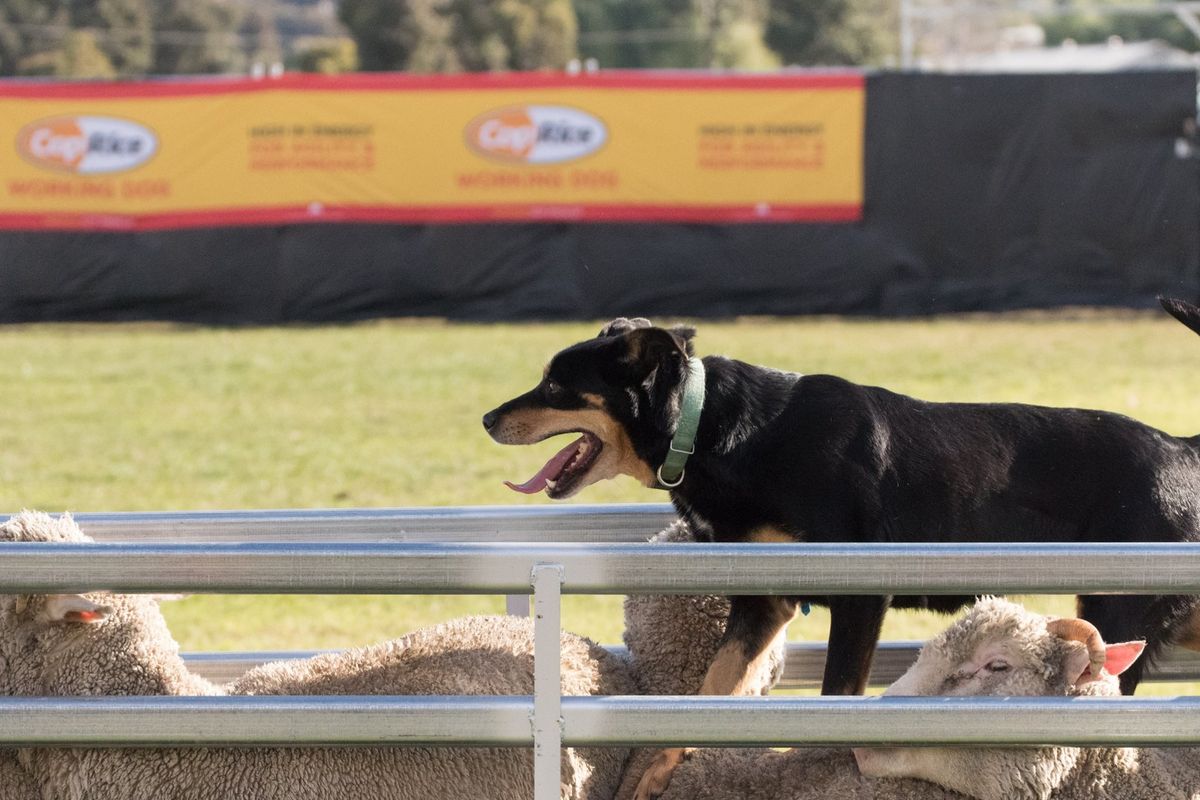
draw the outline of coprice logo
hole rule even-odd
[[[146,126],[124,119],[99,116],[59,116],[36,121],[20,129],[17,139],[17,149],[24,159],[40,167],[57,171],[86,175],[113,173],[134,169],[150,160],[157,150],[158,142],[156,135]]]
[[[600,119],[582,110],[565,106],[526,105],[505,107],[486,112],[470,122],[465,131],[467,145],[477,153],[490,159],[510,163],[539,164],[557,164],[579,159],[598,151],[607,141],[607,129]]]

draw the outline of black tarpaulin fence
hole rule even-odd
[[[1191,70],[1077,75],[872,74],[867,80],[864,209],[862,222],[810,224],[516,223],[413,225],[343,223],[134,232],[0,232],[0,322],[157,319],[220,324],[344,321],[372,317],[436,315],[455,319],[494,320],[671,315],[697,316],[831,313],[897,315],[1078,305],[1150,306],[1158,294],[1200,298],[1200,183],[1190,137],[1196,115],[1196,75]]]

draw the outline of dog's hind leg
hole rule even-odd
[[[836,596],[830,598],[829,605],[831,616],[827,655],[822,686],[822,695],[860,695],[864,693],[884,617],[892,599],[887,596]]]
[[[730,598],[731,610],[722,642],[707,672],[700,691],[701,695],[743,695],[757,682],[749,679],[768,667],[766,663],[774,642],[795,615],[797,606],[790,598],[771,596],[735,596]],[[675,768],[687,755],[687,748],[669,748],[660,751],[642,776],[636,791],[635,800],[649,800],[665,791]]]

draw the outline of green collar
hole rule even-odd
[[[680,485],[684,477],[684,467],[689,456],[695,452],[695,441],[705,397],[705,368],[699,357],[690,357],[688,364],[688,375],[684,384],[679,421],[664,462],[657,470],[657,476],[660,488],[671,489]]]

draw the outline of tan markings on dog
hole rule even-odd
[[[498,423],[494,435],[497,441],[506,444],[532,444],[557,433],[581,429],[589,431],[602,441],[603,449],[589,473],[589,483],[623,474],[631,476],[648,486],[654,486],[656,482],[654,470],[637,456],[630,439],[623,426],[607,412],[601,396],[588,394],[583,396],[588,406],[582,409],[564,410],[547,408],[537,409],[532,408],[509,411]]]
[[[668,787],[674,770],[694,748],[668,748],[659,752],[643,774],[636,790],[634,800],[649,800],[662,794]]]
[[[763,669],[769,669],[770,648],[765,648],[753,658],[747,658],[743,642],[729,642],[721,647],[710,666],[699,692],[700,695],[729,696],[739,696],[747,693],[746,688]]]
[[[737,696],[747,694],[750,685],[762,686],[766,682],[757,676],[771,669],[770,657],[778,640],[785,635],[785,626],[795,614],[796,605],[781,599],[775,606],[777,613],[768,623],[768,627],[776,626],[775,632],[756,655],[748,658],[743,642],[729,641],[721,646],[707,672],[699,694]],[[670,782],[674,770],[693,748],[668,748],[659,752],[641,778],[635,796],[635,800],[649,800],[665,791]]]
[[[606,430],[591,429],[605,444],[605,448],[613,447],[617,449],[616,469],[621,474],[632,476],[646,486],[652,487],[658,484],[654,469],[638,456],[624,426],[607,412],[604,400],[600,395],[582,394],[585,401],[599,412],[606,425]]]
[[[722,645],[711,663],[699,692],[702,695],[730,695],[737,696],[746,693],[748,685],[761,685],[758,675],[771,668],[770,659],[773,649],[778,639],[785,634],[786,626],[796,613],[796,605],[781,599],[775,606],[776,613],[766,622],[764,631],[768,636],[757,653],[751,656],[747,654],[744,641],[729,641]]]
[[[751,530],[747,541],[755,543],[774,543],[787,544],[794,543],[798,540],[778,528],[771,526],[764,526]]]
[[[1193,611],[1188,619],[1179,623],[1175,630],[1173,640],[1176,645],[1187,649],[1200,651],[1200,609]]]

